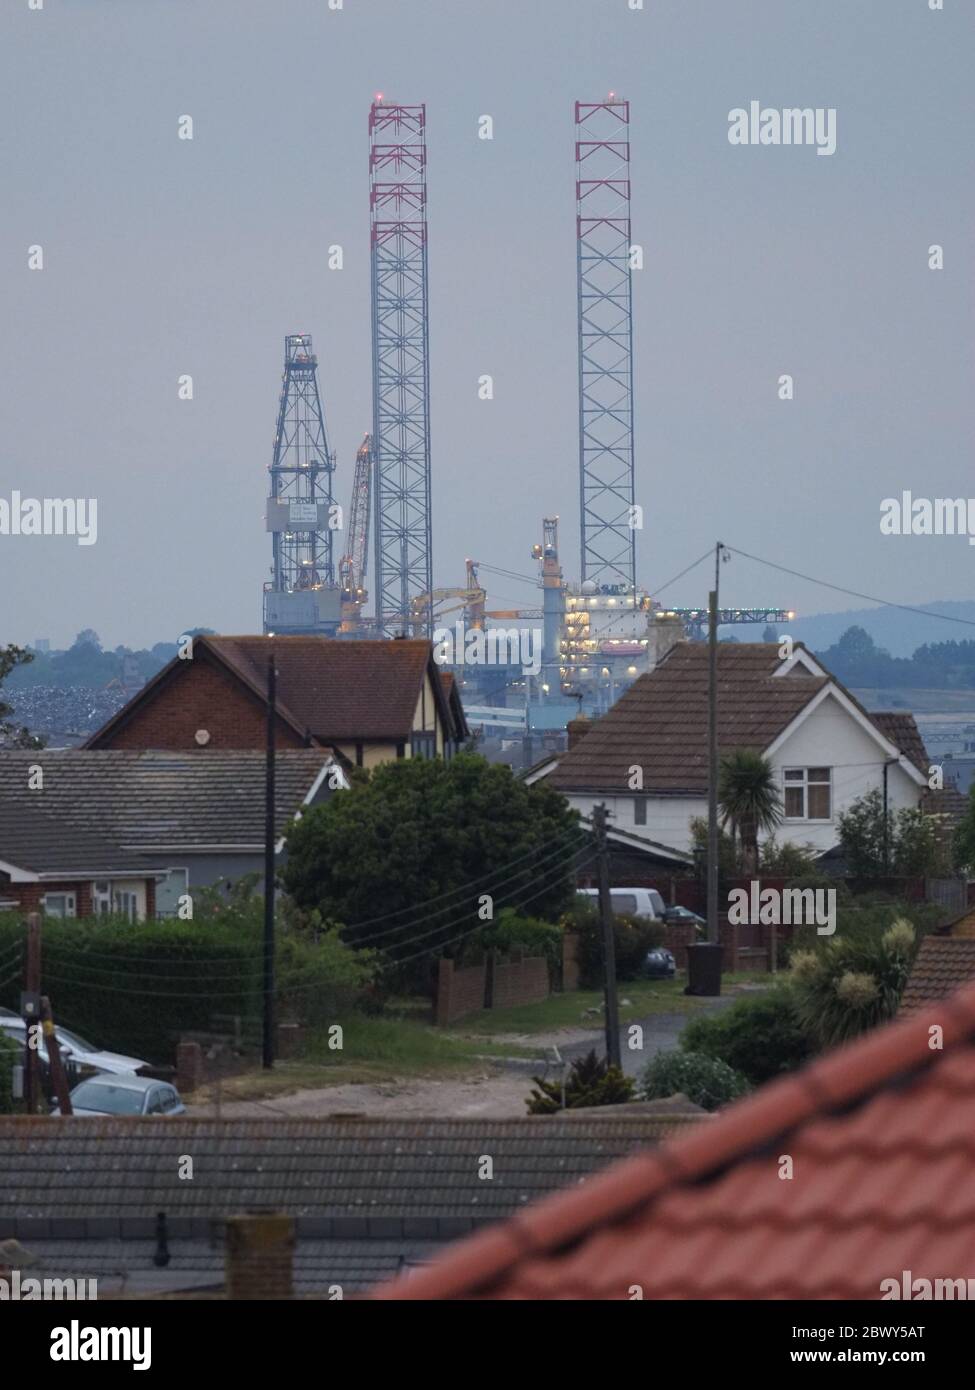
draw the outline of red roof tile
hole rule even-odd
[[[884,1278],[973,1278],[972,1252],[975,1248],[975,988],[974,984],[933,1006],[833,1052],[801,1071],[769,1085],[687,1135],[614,1167],[570,1192],[551,1196],[505,1223],[481,1258],[472,1243],[462,1243],[426,1269],[374,1291],[373,1297],[385,1299],[630,1299],[635,1285],[646,1299],[880,1299]],[[929,1028],[936,1023],[944,1029],[944,1050],[931,1050]],[[783,1156],[792,1159],[792,1178],[780,1177]]]
[[[922,940],[901,1000],[899,1015],[907,1015],[949,995],[964,984],[975,979],[975,938],[938,935],[928,935]]]

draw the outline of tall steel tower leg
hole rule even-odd
[[[377,100],[370,109],[370,209],[371,225],[374,489],[375,493],[375,572],[377,629],[389,636],[406,630],[412,620],[415,634],[429,636],[432,628],[432,562],[427,261],[425,106],[390,105]]]
[[[273,579],[265,588],[264,631],[316,632],[326,634],[335,630],[339,620],[339,591],[334,582],[331,518],[333,456],[329,450],[311,335],[301,334],[285,338],[285,357],[274,447],[266,524],[272,535]]]
[[[576,103],[577,284],[578,288],[581,529],[581,578],[618,591],[635,593],[635,534],[631,509],[635,502],[633,428],[629,103],[612,97],[603,103]]]

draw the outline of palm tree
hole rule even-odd
[[[743,748],[734,750],[722,758],[719,775],[718,798],[722,827],[730,824],[741,845],[742,866],[744,874],[755,875],[758,865],[758,836],[761,831],[773,831],[782,818],[782,804],[772,765],[758,750]]]

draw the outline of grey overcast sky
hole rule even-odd
[[[0,386],[3,408],[1,495],[97,497],[98,544],[80,548],[72,537],[0,537],[1,640],[66,642],[90,624],[109,646],[171,640],[188,625],[259,632],[261,587],[271,556],[262,521],[285,334],[313,333],[331,443],[339,455],[335,498],[348,506],[355,447],[370,425],[367,116],[372,95],[428,104],[434,569],[437,585],[462,584],[465,555],[528,574],[543,515],[559,513],[564,573],[579,577],[573,102],[619,93],[632,101],[633,239],[645,247],[645,269],[634,274],[637,496],[645,509],[637,575],[653,588],[718,539],[852,588],[909,603],[972,597],[975,550],[963,538],[881,537],[880,499],[906,488],[925,497],[973,496],[973,232],[975,228],[975,2],[950,0],[933,13],[927,0],[649,0],[637,11],[625,0],[343,0],[155,0],[3,0],[0,22]],[[729,145],[728,112],[749,105],[837,108],[837,151]],[[722,572],[727,602],[785,604],[805,613],[862,605],[737,559]],[[491,603],[538,602],[532,587],[486,575]],[[707,574],[702,568],[663,594],[668,603],[706,602]],[[795,401],[778,400],[779,374],[795,376]],[[177,400],[177,377],[193,374],[195,400]],[[345,247],[345,269],[328,271],[327,246]],[[494,375],[495,400],[478,400],[477,377]],[[930,244],[944,245],[945,270],[928,270]],[[28,271],[28,246],[43,245],[44,270]],[[494,141],[477,139],[479,115],[494,117]],[[193,141],[176,138],[182,114],[194,118]],[[932,639],[967,635],[934,623]]]

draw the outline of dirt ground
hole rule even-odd
[[[340,1115],[368,1115],[375,1118],[391,1117],[440,1118],[464,1117],[517,1118],[527,1114],[524,1102],[532,1086],[528,1071],[505,1071],[461,1078],[404,1080],[380,1084],[350,1084],[297,1092],[272,1099],[224,1102],[219,1109],[223,1117],[254,1118],[285,1116],[295,1118]],[[197,1105],[190,1104],[187,1111],[193,1116],[214,1116],[217,1112],[214,1104]]]

